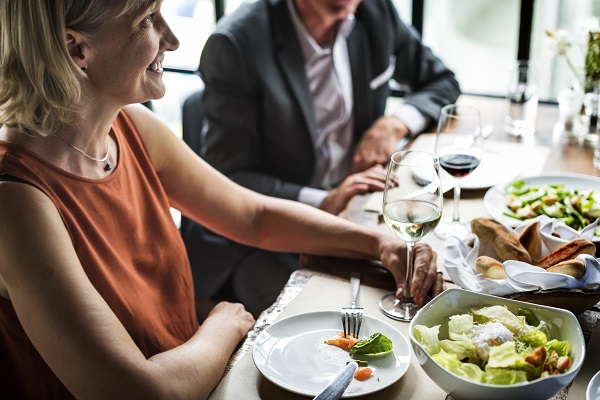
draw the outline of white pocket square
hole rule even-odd
[[[396,62],[396,56],[390,56],[390,61],[388,67],[382,73],[377,76],[371,81],[369,85],[371,90],[375,90],[385,83],[387,83],[393,75],[395,70]]]

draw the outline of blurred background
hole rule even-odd
[[[539,90],[540,102],[555,102],[559,91],[569,86],[575,78],[574,73],[567,63],[567,57],[576,70],[583,71],[588,31],[599,29],[600,0],[393,0],[402,19],[413,26],[422,34],[423,42],[433,50],[455,73],[464,93],[491,96],[504,97],[508,80],[507,67],[516,59],[528,59],[538,63],[541,71]],[[219,19],[235,10],[244,0],[164,0],[163,13],[181,42],[179,50],[167,54],[164,65],[165,69],[164,80],[168,90],[164,98],[151,102],[152,109],[170,125],[174,132],[181,135],[181,106],[186,97],[203,85],[196,72],[204,43],[217,24]],[[556,41],[547,36],[547,32],[560,32],[563,54],[557,54]],[[402,96],[401,87],[395,87],[398,98]]]

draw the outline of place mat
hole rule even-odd
[[[600,370],[600,323],[596,322],[589,341],[588,342],[586,348],[586,354],[584,363],[580,371],[573,381],[568,392],[567,400],[581,400],[586,399],[586,392],[588,384],[593,376]]]
[[[514,179],[540,175],[543,170],[551,151],[550,147],[500,141],[488,140],[485,143],[485,148],[492,156],[488,158],[492,160],[489,164],[485,162],[486,158],[485,152],[481,165],[469,176],[463,179],[462,190],[475,189],[483,189],[490,187],[489,183],[502,183],[503,177],[507,177],[507,181]],[[434,152],[435,140],[435,134],[428,133],[419,135],[409,149]],[[383,192],[373,192],[362,207],[366,211],[381,212]],[[455,180],[448,175],[444,179],[442,187],[445,192],[453,188]],[[498,176],[499,181],[495,182],[493,175],[494,171],[509,175]],[[502,160],[509,164],[518,162],[519,166],[509,165],[492,165],[496,163],[501,163]],[[482,182],[488,183],[483,186]]]
[[[251,350],[235,364],[211,394],[209,399],[253,399],[278,400],[283,398],[291,400],[308,398],[287,391],[278,387],[263,377],[253,363]],[[349,298],[349,285],[348,280],[318,276],[313,276],[302,290],[279,315],[277,320],[302,313],[318,311],[339,311],[341,307],[347,306]],[[424,373],[411,350],[411,364],[405,375],[397,382],[385,389],[369,395],[369,399],[378,400],[386,400],[392,398],[396,398],[420,400],[424,399],[433,400],[441,400],[446,399],[446,394]],[[378,308],[379,299],[384,295],[386,291],[362,285],[359,291],[357,302],[359,306],[364,307],[366,315],[383,320],[396,328],[408,339],[408,323],[392,320],[384,316]]]

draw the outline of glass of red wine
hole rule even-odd
[[[435,155],[439,158],[440,165],[445,172],[454,178],[454,204],[452,217],[441,221],[435,231],[435,235],[443,239],[451,235],[457,237],[465,242],[473,237],[469,224],[460,218],[460,208],[461,180],[475,170],[481,161],[483,153],[484,138],[482,134],[480,114],[478,109],[471,106],[452,104],[442,108],[437,130],[435,150]]]

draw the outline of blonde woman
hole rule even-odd
[[[160,14],[160,1],[84,0],[2,0],[0,8],[0,258],[0,388],[21,398],[207,398],[221,377],[229,357],[255,321],[239,304],[219,303],[200,327],[195,316],[193,291],[189,265],[181,239],[168,211],[172,205],[211,229],[240,242],[267,249],[381,260],[400,282],[403,275],[405,248],[392,236],[379,234],[297,203],[268,198],[237,186],[205,164],[144,107],[131,105],[163,96],[165,89],[162,80],[162,64],[165,53],[176,49],[179,43]],[[418,253],[418,272],[412,285],[420,302],[432,286],[434,294],[442,290],[435,276],[435,254],[425,245]]]

